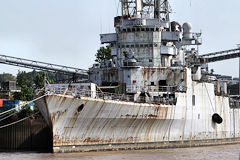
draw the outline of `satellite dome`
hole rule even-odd
[[[183,39],[188,39],[188,40],[192,39],[192,26],[189,22],[185,22],[187,23],[184,23],[182,27],[183,29]]]
[[[191,23],[187,22],[183,24],[183,32],[186,33],[190,33],[192,31],[192,27]]]

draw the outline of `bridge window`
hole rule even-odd
[[[160,80],[159,82],[159,86],[167,86],[167,81],[165,80]]]

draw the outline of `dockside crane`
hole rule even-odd
[[[228,50],[217,52],[201,55],[200,54],[200,58],[204,59],[204,62],[207,63],[216,62],[225,60],[232,59],[240,57],[240,48],[238,48],[234,49]]]
[[[49,63],[32,60],[15,57],[4,55],[0,55],[0,64],[3,64],[15,66],[41,71],[47,72],[60,73],[67,75],[73,76],[73,80],[77,80],[75,79],[82,80],[87,80],[88,78],[88,71],[83,69],[72,67],[61,65]]]

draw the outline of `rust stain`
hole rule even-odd
[[[149,118],[155,119],[158,118],[158,115],[155,115],[152,114],[148,115],[148,119]]]
[[[130,115],[128,114],[124,117],[129,118],[137,118],[137,115]]]
[[[168,107],[159,107],[158,110],[158,117],[164,119],[168,118],[167,117],[168,109]]]
[[[140,134],[142,131],[144,134],[144,140],[149,141],[153,138],[151,131],[155,125],[158,119],[162,119],[167,117],[168,108],[160,105],[142,105],[137,108],[133,107],[130,112],[122,112],[121,109],[118,109],[118,114],[115,116],[119,115],[123,121],[119,123],[129,127],[127,127],[120,131],[122,136],[116,137],[111,134],[116,131],[118,123],[114,120],[110,120],[104,121],[101,125],[94,117],[91,121],[93,122],[87,122],[90,119],[84,121],[91,125],[84,129],[85,133],[75,134],[75,130],[81,131],[81,127],[83,122],[77,126],[77,122],[81,115],[77,110],[79,104],[84,104],[85,101],[79,100],[68,104],[69,107],[65,107],[68,108],[59,107],[63,109],[52,114],[52,121],[60,120],[64,114],[68,114],[68,112],[74,111],[72,117],[69,117],[68,122],[64,125],[69,127],[59,126],[62,134],[59,136],[54,136],[54,145],[72,145],[93,144],[104,143],[102,144],[111,143],[120,143],[137,142]],[[106,110],[105,105],[106,102],[101,102],[103,103],[98,110],[98,114],[101,114],[103,110]],[[93,101],[91,105],[96,105],[97,101]],[[105,139],[107,133],[110,134],[107,139]],[[66,110],[71,106],[72,110]],[[145,112],[149,110],[149,108],[153,112]],[[111,115],[106,116],[111,118]],[[123,103],[120,108],[124,106]],[[132,135],[128,133],[133,132]],[[85,105],[88,106],[86,101]],[[99,130],[95,129],[99,127]],[[89,109],[89,114],[91,112]]]
[[[105,140],[106,139],[95,138],[91,138],[89,137],[80,142],[81,144],[81,142],[87,144],[95,144],[99,143],[103,144],[110,143],[122,143],[135,142],[137,141],[137,137],[128,137],[125,139],[110,139],[112,138]],[[76,142],[78,140],[73,139],[71,140],[72,142]],[[70,141],[66,141],[69,143]]]
[[[67,98],[68,97],[60,97],[60,102],[61,100],[60,106],[62,106],[65,102]]]
[[[162,119],[167,118],[167,113],[168,109],[166,108],[161,109],[159,110],[158,108],[157,114],[150,114],[136,115],[128,115],[130,114],[125,115],[125,118],[135,118],[139,117],[139,118],[154,119]]]

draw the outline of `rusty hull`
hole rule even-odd
[[[225,143],[237,143],[240,136],[239,113],[239,109],[231,109],[229,106],[229,98],[225,97],[215,96],[214,91],[214,85],[209,83],[199,83],[193,82],[193,88],[186,93],[176,93],[177,101],[177,105],[158,105],[150,104],[97,99],[87,97],[75,98],[71,96],[63,95],[49,95],[41,99],[37,102],[42,113],[51,127],[53,135],[53,148],[54,152],[64,152],[81,151],[102,150],[133,149],[154,148],[162,148],[186,146],[195,146],[209,144],[209,145]],[[223,124],[218,124],[212,122],[212,115],[217,112],[223,119]],[[195,104],[192,106],[192,95],[195,95]]]

